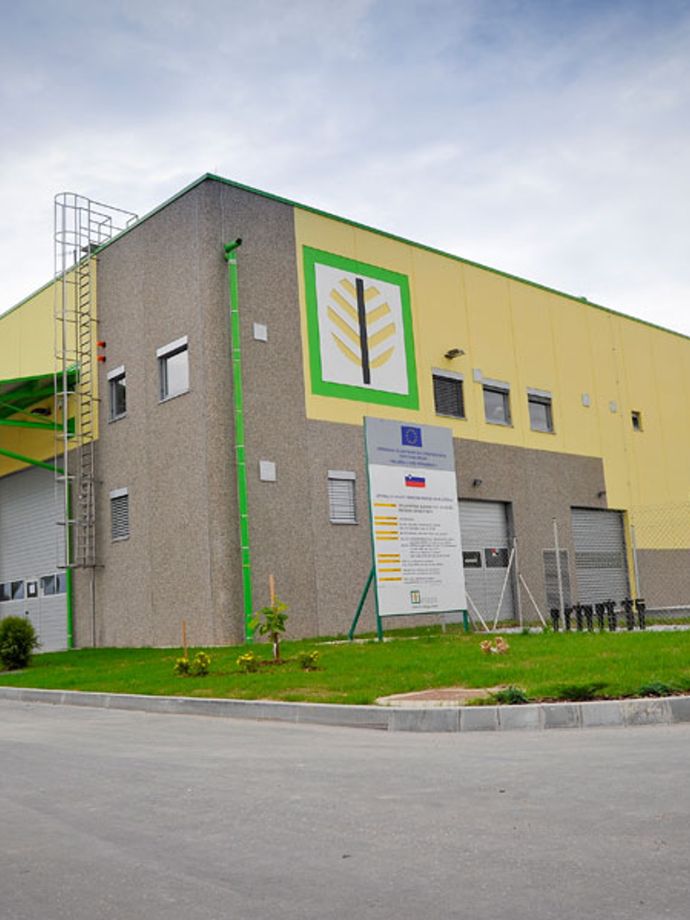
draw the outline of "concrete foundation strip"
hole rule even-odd
[[[569,703],[551,703],[505,706],[412,708],[281,702],[262,700],[208,699],[0,687],[0,699],[18,701],[171,714],[201,715],[262,721],[275,721],[397,731],[436,732],[529,730],[604,727],[629,727],[642,725],[690,723],[690,696]]]

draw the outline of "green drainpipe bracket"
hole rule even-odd
[[[233,387],[235,431],[235,456],[238,502],[241,557],[244,627],[245,642],[252,642],[253,632],[250,624],[253,616],[252,577],[249,530],[247,472],[246,467],[244,416],[241,364],[241,348],[237,261],[234,253],[243,241],[239,238],[224,246],[224,254],[228,267],[228,285],[231,341],[231,356]]]

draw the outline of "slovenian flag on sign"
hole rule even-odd
[[[425,488],[426,484],[425,477],[409,475],[409,474],[405,476],[405,487]]]

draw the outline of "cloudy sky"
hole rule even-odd
[[[52,276],[52,198],[66,189],[143,214],[204,172],[213,172],[416,240],[690,334],[690,0],[240,0],[111,0],[107,4],[69,0],[0,0],[0,313]]]

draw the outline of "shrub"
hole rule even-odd
[[[9,616],[0,621],[0,663],[4,669],[15,670],[27,667],[30,662],[33,650],[38,647],[39,643],[33,626],[28,619],[16,616]]]
[[[174,672],[181,676],[185,676],[189,675],[190,671],[190,662],[188,657],[181,657],[176,660],[174,667]]]
[[[272,643],[274,661],[280,661],[280,645],[281,635],[285,632],[288,617],[286,604],[275,598],[272,605],[263,608],[256,613],[250,622],[251,630],[258,630],[260,635],[269,635]]]
[[[655,681],[644,685],[638,689],[634,695],[642,697],[663,697],[672,695],[676,692],[676,688],[663,682]]]
[[[258,671],[260,664],[260,662],[255,653],[250,651],[238,657],[236,663],[240,671],[244,673],[254,673]]]
[[[207,653],[200,651],[195,656],[192,662],[191,661],[190,672],[191,676],[207,676],[210,670],[211,657]]]
[[[585,684],[579,684],[563,685],[557,689],[556,699],[579,702],[584,701],[590,701],[596,699],[600,691],[606,687],[606,683],[596,682]]]
[[[298,653],[297,658],[300,667],[306,671],[315,671],[318,667],[318,661],[320,657],[319,651],[314,650],[312,651],[305,651]]]
[[[210,668],[211,658],[204,652],[200,650],[191,661],[188,657],[182,657],[177,659],[174,666],[175,673],[181,676],[192,676],[196,677],[208,675]]]
[[[496,691],[492,696],[495,701],[500,704],[511,705],[516,705],[529,703],[529,698],[523,689],[512,685],[504,689]]]

